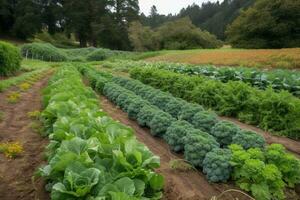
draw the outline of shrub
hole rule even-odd
[[[151,130],[151,134],[155,136],[162,136],[166,133],[167,129],[175,119],[170,115],[164,112],[160,111],[156,113],[152,119],[149,124],[151,126],[149,126]]]
[[[207,111],[203,111],[195,114],[193,118],[192,123],[195,127],[196,128],[204,131],[210,133],[213,126],[218,122],[217,115],[214,113]]]
[[[4,76],[8,76],[11,75],[20,69],[21,63],[21,57],[20,52],[18,48],[8,43],[0,41],[0,75]]]
[[[187,103],[183,105],[181,111],[179,113],[179,119],[181,120],[185,120],[191,123],[192,123],[194,115],[199,112],[200,112],[204,111],[203,107],[196,104]]]
[[[262,136],[257,134],[257,133],[251,131],[245,130],[243,130],[241,131],[233,137],[232,143],[235,144],[241,145],[244,149],[255,148],[264,148],[265,144],[266,144],[265,140]]]
[[[205,158],[203,162],[203,171],[206,175],[207,179],[211,182],[226,182],[230,178],[232,170],[231,167],[230,162],[231,158],[231,154],[230,150],[226,149],[222,149],[216,148],[206,154]]]
[[[206,154],[215,148],[219,148],[219,144],[217,142],[212,136],[205,132],[199,131],[201,130],[193,129],[195,130],[191,131],[186,135],[185,140],[185,144],[184,148],[185,152],[184,153],[185,159],[195,166],[198,167],[203,167],[203,161],[205,158]]]
[[[240,130],[239,127],[232,123],[227,121],[220,121],[213,127],[211,133],[216,139],[220,144],[222,146],[226,146],[232,144],[232,139],[235,135],[239,133]]]
[[[155,115],[159,110],[157,107],[149,105],[144,105],[141,109],[137,116],[137,120],[139,125],[142,126],[146,126],[150,127],[150,123],[153,118]]]
[[[165,135],[164,136],[165,141],[169,144],[171,149],[175,152],[179,152],[184,150],[184,146],[185,144],[184,139],[185,137],[193,128],[191,124],[185,121],[175,121],[168,127]]]

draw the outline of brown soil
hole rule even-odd
[[[27,113],[31,111],[40,110],[41,108],[41,90],[47,83],[48,78],[45,78],[33,85],[33,86],[30,90],[21,94],[21,100],[15,104],[9,104],[6,99],[7,95],[13,88],[9,91],[0,94],[0,111],[4,112],[4,117],[0,125],[0,142],[20,142],[23,146],[24,152],[15,159],[8,159],[2,154],[0,154],[0,200],[46,200],[50,199],[44,188],[45,184],[40,178],[32,178],[38,167],[43,164],[43,156],[44,148],[47,144],[47,139],[43,138],[32,130],[30,126],[32,120],[28,118]]]
[[[254,126],[245,124],[241,122],[240,122],[236,119],[231,118],[227,117],[219,117],[224,120],[230,121],[238,125],[240,128],[248,130],[254,131],[263,136],[268,144],[276,143],[284,145],[289,151],[294,153],[295,154],[299,157],[300,155],[300,141],[293,140],[285,137],[279,136],[275,136],[268,132],[262,130]]]
[[[136,136],[139,141],[143,143],[156,155],[160,157],[161,163],[161,167],[157,171],[164,176],[166,181],[164,193],[164,200],[210,200],[214,196],[218,196],[224,191],[231,189],[237,189],[233,184],[211,184],[207,181],[205,177],[201,172],[192,170],[184,171],[176,169],[172,169],[170,165],[170,161],[182,158],[182,155],[176,155],[171,153],[168,146],[162,139],[158,138],[152,137],[148,129],[141,128],[135,121],[130,120],[124,112],[115,106],[104,97],[101,98],[102,109],[109,115],[114,119],[119,121],[122,123],[131,127],[135,130]],[[238,193],[230,192],[219,198],[223,200],[238,198],[240,200],[247,200],[250,198],[245,197]]]

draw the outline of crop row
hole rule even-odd
[[[152,200],[161,199],[164,180],[162,176],[155,173],[153,170],[159,166],[159,158],[155,156],[142,144],[137,141],[131,129],[113,120],[100,110],[97,97],[91,89],[84,86],[79,73],[75,67],[67,66],[59,69],[57,73],[51,78],[49,86],[43,91],[43,103],[45,107],[41,117],[45,127],[45,131],[51,140],[46,153],[48,160],[48,165],[40,168],[39,172],[48,182],[47,188],[51,191],[51,199],[56,200],[68,199],[79,200],[87,199],[90,200],[98,200],[102,199],[109,200],[128,199],[132,200],[147,199]]]
[[[44,69],[37,70],[30,72],[25,73],[19,76],[15,77],[0,81],[0,92],[2,92],[12,86],[15,86],[22,82],[26,82],[37,79],[41,76],[49,71],[49,68],[42,68]]]
[[[99,84],[95,77],[90,77],[94,85],[97,90],[103,88],[102,93],[127,113],[129,118],[137,120],[140,126],[145,126],[150,128],[152,135],[162,137],[170,146],[173,151],[178,152],[184,151],[185,159],[196,167],[202,169],[209,181],[214,182],[225,182],[232,178],[243,189],[252,193],[256,199],[261,200],[273,198],[284,199],[284,186],[294,187],[296,183],[300,183],[300,170],[295,168],[300,166],[300,162],[292,155],[287,153],[282,145],[274,144],[265,148],[265,142],[262,137],[253,132],[241,130],[236,125],[226,121],[219,121],[214,113],[206,111],[200,106],[195,104],[191,104],[181,99],[176,98],[169,94],[145,85],[138,81],[119,77],[109,78],[103,76],[99,79]],[[281,166],[281,162],[287,162],[289,159],[289,163],[285,167]],[[83,72],[88,73],[93,70],[87,69]],[[96,86],[104,84],[106,86],[99,88]],[[262,192],[265,196],[261,196]]]
[[[286,92],[275,93],[271,88],[264,91],[256,89],[242,82],[233,82],[223,83],[219,81],[207,79],[206,77],[198,76],[191,76],[158,69],[148,68],[136,68],[130,71],[131,77],[132,77],[161,90],[169,92],[175,96],[182,98],[190,102],[194,102],[216,111],[220,114],[226,116],[235,117],[246,123],[258,125],[262,129],[266,130],[295,139],[300,139],[300,100],[292,95]]]
[[[226,67],[202,66],[183,64],[163,62],[122,61],[114,62],[110,61],[106,61],[101,64],[105,67],[109,68],[113,68],[123,70],[129,69],[136,66],[141,67],[150,67],[168,70],[178,73],[192,75],[203,75],[211,79],[215,80],[219,80],[225,83],[232,81],[241,81],[259,89],[265,90],[269,87],[273,88],[277,92],[284,90],[288,91],[295,96],[300,97],[300,74],[298,71],[286,70],[261,70],[253,68],[237,67]]]

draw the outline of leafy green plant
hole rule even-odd
[[[166,132],[168,128],[175,119],[170,115],[164,112],[160,111],[161,112],[157,112],[152,119],[149,124],[149,126],[151,130],[151,134],[155,136],[163,136]]]
[[[8,76],[13,74],[18,70],[20,69],[21,65],[21,60],[22,60],[20,52],[18,48],[9,43],[0,41],[0,75],[4,76]]]
[[[217,115],[214,113],[207,111],[201,111],[203,112],[199,112],[194,115],[192,123],[195,127],[196,128],[206,132],[210,133],[213,126],[218,122]]]
[[[221,146],[225,146],[225,147],[231,144],[232,144],[232,139],[235,135],[239,133],[240,131],[239,127],[232,123],[227,121],[221,121],[217,123],[213,127],[211,131],[211,133],[216,139],[220,144]]]
[[[227,182],[231,176],[232,171],[230,163],[231,158],[231,154],[230,150],[226,149],[222,149],[216,148],[211,151],[207,153],[203,162],[203,171],[206,175],[207,179],[211,182]]]
[[[193,128],[193,126],[189,123],[185,121],[174,121],[167,129],[167,130],[164,136],[163,135],[164,140],[168,143],[171,149],[176,152],[179,152],[184,150],[185,141],[185,137]]]
[[[144,105],[141,109],[137,116],[137,120],[140,126],[146,126],[150,127],[150,123],[155,115],[159,112],[159,109],[157,107],[149,105]]]
[[[166,104],[164,109],[163,110],[168,113],[173,117],[175,118],[179,118],[179,114],[181,111],[183,107],[186,103],[183,100],[174,98],[173,96],[172,98],[170,98],[167,104]]]
[[[134,99],[132,103],[131,102],[128,108],[128,115],[130,119],[137,119],[138,117],[138,115],[141,110],[145,105],[149,105],[150,104],[146,101],[141,99],[141,98],[138,98]]]
[[[184,148],[185,152],[184,153],[185,159],[195,166],[196,167],[203,167],[203,160],[204,160],[207,153],[211,151],[215,148],[219,148],[219,145],[213,137],[207,133],[196,129],[190,131],[187,134],[185,138],[185,144]]]
[[[205,110],[204,109],[203,107],[196,104],[193,104],[187,103],[185,104],[184,104],[180,112],[179,113],[179,119],[188,121],[188,122],[192,123],[194,115]]]
[[[253,148],[264,148],[264,147],[266,143],[264,138],[260,135],[254,132],[246,130],[242,130],[237,134],[233,136],[232,141],[233,144],[237,144],[242,146],[242,147],[246,149]]]
[[[18,92],[12,92],[8,94],[7,99],[8,102],[13,104],[18,102],[21,98],[21,94]]]

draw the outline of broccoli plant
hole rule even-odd
[[[155,136],[162,136],[166,133],[167,129],[172,123],[172,122],[176,120],[170,115],[162,111],[158,111],[153,118],[149,123],[151,131],[151,134]]]
[[[233,135],[232,143],[235,144],[241,145],[242,147],[246,149],[253,148],[264,148],[265,144],[266,144],[265,140],[262,136],[257,134],[257,133],[250,131],[246,130],[242,130],[237,134],[234,136]]]
[[[275,164],[281,172],[283,177],[283,179],[287,184],[290,187],[295,187],[295,185],[300,183],[300,161],[293,155],[287,152],[284,146],[280,144],[273,144],[269,146],[268,146],[266,150],[265,156],[268,163],[273,164]]]
[[[193,124],[195,128],[199,129],[208,133],[211,133],[211,130],[214,125],[218,122],[217,115],[214,113],[207,111],[203,111],[195,114],[193,118],[192,123]]]
[[[192,129],[194,130],[188,132],[185,138],[185,144],[184,148],[185,152],[184,153],[185,159],[195,166],[196,167],[203,167],[203,161],[207,153],[214,149],[215,148],[219,148],[220,145],[217,142],[212,136],[207,133],[201,131],[196,129]]]
[[[171,98],[167,104],[166,105],[164,109],[164,111],[168,113],[174,117],[174,118],[178,118],[180,112],[182,108],[185,103],[185,101],[175,98]]]
[[[166,134],[165,133],[164,138],[168,144],[169,144],[171,149],[176,152],[179,152],[184,150],[184,146],[185,142],[184,143],[184,138],[191,129],[193,129],[193,126],[189,123],[185,121],[176,121],[172,123],[170,127],[168,127]]]
[[[232,137],[239,133],[240,129],[239,127],[232,123],[227,121],[220,121],[213,127],[211,133],[216,139],[220,144],[222,146],[226,146],[232,144]]]
[[[159,113],[159,109],[157,107],[148,105],[144,105],[140,110],[140,111],[137,116],[137,120],[139,125],[142,126],[148,126],[149,128],[150,124],[150,123],[153,118],[158,111]]]
[[[231,173],[231,167],[230,162],[231,158],[231,154],[230,150],[226,149],[215,148],[215,149],[206,154],[205,158],[203,162],[203,171],[206,175],[207,179],[211,182],[225,182],[230,179]]]
[[[192,123],[192,120],[195,114],[199,112],[204,111],[203,107],[196,104],[187,103],[183,105],[180,112],[179,111],[179,116],[178,118],[182,120],[185,120],[191,123]]]
[[[137,119],[138,115],[140,111],[145,105],[149,105],[149,102],[141,99],[142,98],[137,98],[133,99],[133,100],[128,107],[127,112],[128,110],[128,115],[130,119]]]

